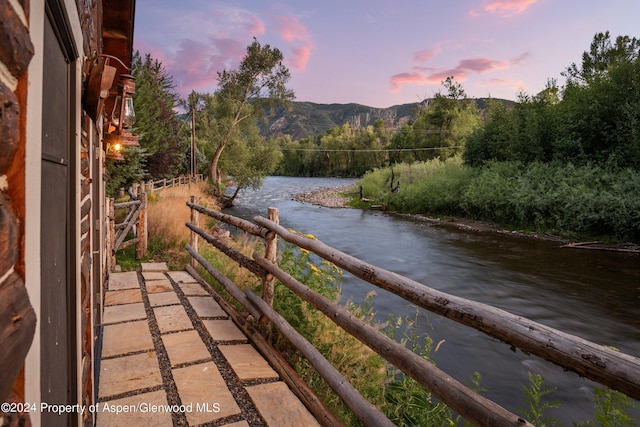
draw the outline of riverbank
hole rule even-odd
[[[496,224],[462,218],[441,218],[415,214],[408,214],[393,212],[388,213],[396,216],[440,226],[466,230],[474,232],[489,232],[523,238],[531,238],[557,242],[564,247],[588,250],[592,249],[640,254],[640,245],[632,244],[603,244],[599,241],[574,243],[571,240],[548,234],[505,229]],[[335,187],[325,187],[309,192],[305,192],[294,195],[294,199],[300,202],[328,208],[350,208],[354,198],[358,193],[355,184]]]
[[[540,238],[568,243],[568,240],[553,236],[516,231],[505,230],[494,224],[460,218],[450,219],[445,219],[415,214],[408,214],[393,212],[387,212],[395,216],[402,217],[438,225],[449,226],[478,232],[487,231],[523,237],[529,237]],[[306,192],[295,194],[293,198],[300,202],[328,208],[350,208],[355,196],[358,192],[354,184],[336,187],[323,187],[310,192]]]

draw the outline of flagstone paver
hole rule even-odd
[[[280,377],[271,367],[265,359],[249,344],[239,344],[237,345],[221,345],[218,347],[227,360],[231,367],[241,380],[276,378]]]
[[[160,390],[109,401],[98,404],[98,408],[96,420],[96,427],[123,427],[146,426],[171,426],[173,425],[170,411],[154,410],[154,406],[159,406],[168,405],[166,394],[164,390]],[[135,409],[134,411],[116,413],[116,408],[126,408],[124,407]]]
[[[101,361],[100,370],[100,375],[99,396],[102,397],[116,395],[136,390],[162,385],[162,379],[159,368],[158,360],[154,351],[117,358],[104,360]]]
[[[245,388],[261,415],[266,421],[267,425],[283,427],[296,427],[303,426],[308,427],[320,425],[288,387],[285,383],[280,381],[248,387]]]
[[[138,351],[153,350],[154,347],[147,320],[141,320],[132,322],[109,325],[104,326],[103,331],[102,358],[107,357],[120,355]]]
[[[205,297],[187,297],[194,310],[200,317],[227,317],[227,313],[223,310],[211,296]]]
[[[131,272],[111,273],[109,277],[108,289],[111,290],[136,289],[139,288],[139,285],[137,273],[138,272],[132,271]]]
[[[105,293],[105,306],[106,306],[135,303],[142,302],[142,295],[139,287],[136,289],[128,289],[116,291],[109,291]]]
[[[175,366],[187,363],[211,359],[211,355],[201,339],[196,330],[181,332],[171,334],[163,335],[162,340],[169,357],[172,366]]]
[[[263,424],[274,426],[309,426],[318,425],[308,411],[282,381],[276,373],[208,292],[187,271],[169,272],[165,263],[143,263],[141,276],[137,272],[111,273],[105,299],[103,318],[102,355],[99,367],[98,404],[98,411],[96,421],[96,427],[134,426],[139,425],[170,426],[175,422],[181,425],[220,424],[230,427],[245,427]],[[148,410],[117,414],[108,410],[110,405],[135,408],[151,405],[174,405],[180,402],[188,411],[172,414],[167,411]],[[183,293],[193,310],[185,309]],[[212,337],[204,340],[200,336],[205,330]],[[176,293],[172,281],[183,291]],[[148,310],[152,310],[154,316],[147,316]],[[225,359],[219,357],[218,349]],[[248,393],[238,391],[244,388]],[[265,381],[270,383],[256,385]]]
[[[152,293],[148,295],[149,300],[152,307],[170,305],[179,304],[180,302],[175,292],[162,292],[160,293]]]
[[[241,413],[239,408],[217,368],[213,361],[172,370],[172,373],[183,405],[193,404],[194,411],[187,413],[187,419],[190,424],[200,424],[214,421],[221,418]],[[208,403],[212,411],[208,412],[195,410],[198,406],[203,407]],[[216,408],[220,411],[215,412]]]
[[[143,272],[152,272],[150,271],[163,272],[168,271],[168,267],[167,267],[166,263],[162,262],[163,263],[141,263],[141,268]]]
[[[173,306],[154,307],[154,311],[160,333],[165,333],[194,328],[191,321],[182,305],[175,305]]]
[[[165,280],[166,278],[165,274],[163,272],[149,271],[151,272],[144,271],[143,270],[142,275],[145,281],[160,280]]]
[[[146,287],[147,293],[153,293],[168,292],[173,291],[173,287],[167,278],[163,280],[157,280],[146,282]]]
[[[243,332],[238,328],[233,321],[228,319],[220,320],[214,320],[206,319],[202,321],[209,334],[215,342],[236,341],[246,341],[247,339]]]
[[[117,323],[134,320],[146,319],[146,313],[144,304],[141,302],[139,303],[135,303],[129,304],[108,306],[104,308],[103,317],[103,323],[106,324]]]
[[[197,283],[196,279],[191,276],[188,272],[184,271],[171,271],[167,273],[169,274],[169,276],[177,283]]]
[[[196,283],[179,283],[180,288],[186,296],[209,296],[209,294],[200,284]]]

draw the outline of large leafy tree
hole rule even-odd
[[[205,107],[210,115],[207,132],[208,132],[211,155],[209,165],[209,175],[214,184],[216,191],[221,195],[221,181],[223,173],[221,166],[222,155],[226,148],[232,145],[242,143],[243,134],[246,135],[246,125],[254,124],[269,106],[286,104],[294,98],[293,91],[287,88],[286,84],[290,78],[289,70],[283,63],[283,56],[280,50],[267,44],[262,45],[255,39],[247,48],[246,53],[237,69],[218,72],[219,88],[214,97],[210,99]]]

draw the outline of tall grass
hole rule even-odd
[[[407,213],[434,215],[457,216],[494,222],[508,227],[551,233],[570,238],[592,237],[621,241],[640,242],[640,172],[629,169],[612,169],[589,165],[577,167],[570,164],[550,163],[490,162],[479,168],[466,167],[459,158],[451,158],[444,161],[436,160],[408,165],[402,164],[368,173],[360,181],[364,197],[372,199],[376,203],[383,203],[389,209]]]
[[[197,204],[212,208],[216,206],[215,201],[208,192],[206,182],[197,182],[188,186],[168,188],[156,193],[151,193],[148,198],[148,208],[147,212],[149,247],[151,252],[150,256],[159,261],[166,261],[171,269],[181,269],[188,260],[188,255],[183,248],[189,241],[190,232],[184,224],[190,220],[190,209],[186,204],[192,195],[196,196]]]

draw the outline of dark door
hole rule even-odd
[[[41,315],[39,321],[41,336],[41,401],[51,404],[73,404],[77,402],[76,310],[75,247],[75,228],[73,179],[75,154],[73,140],[74,121],[72,111],[74,69],[70,64],[73,59],[73,49],[69,49],[69,35],[67,31],[66,19],[57,2],[48,1],[44,32],[44,42],[43,113],[41,197]],[[43,426],[65,426],[77,424],[77,414],[58,415],[46,411],[41,414]]]

